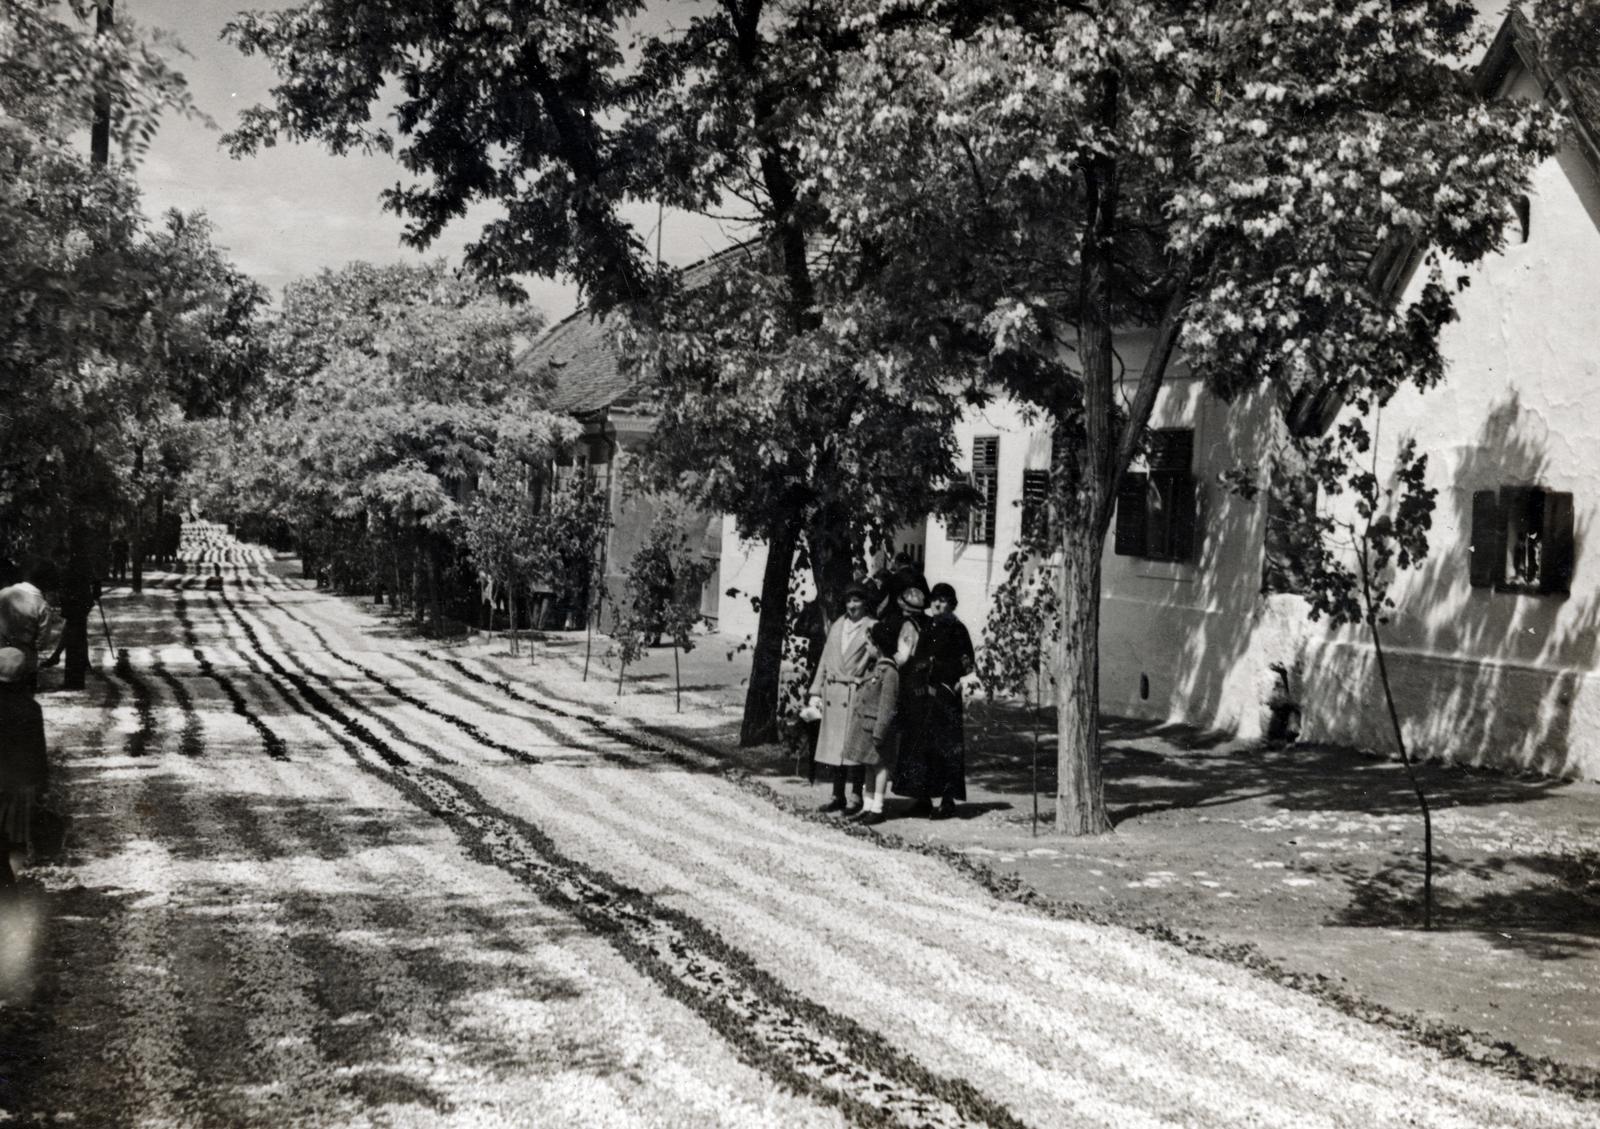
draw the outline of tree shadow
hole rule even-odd
[[[1600,883],[1596,883],[1597,857],[1552,851],[1487,859],[1438,854],[1435,859],[1437,929],[1474,933],[1496,949],[1511,950],[1539,960],[1557,961],[1600,956]],[[1345,880],[1351,892],[1351,902],[1333,917],[1332,924],[1361,927],[1396,928],[1413,926],[1421,916],[1422,859],[1411,852],[1374,871],[1347,862],[1330,869]]]
[[[1471,441],[1433,453],[1440,487],[1434,530],[1457,533],[1459,543],[1431,554],[1421,568],[1402,576],[1396,586],[1397,608],[1384,633],[1403,730],[1419,756],[1564,777],[1597,770],[1593,732],[1574,730],[1575,708],[1600,657],[1600,591],[1595,584],[1597,564],[1584,558],[1589,529],[1581,510],[1573,532],[1577,570],[1570,595],[1472,587],[1469,578],[1474,493],[1510,485],[1540,486],[1557,474],[1545,450],[1543,418],[1525,409],[1514,390],[1491,409]],[[1358,718],[1353,739],[1383,751],[1394,747],[1379,709],[1376,676],[1370,650],[1346,631],[1308,648],[1306,687],[1311,721],[1328,728],[1338,719]]]
[[[127,992],[172,993],[182,1006],[156,1010],[173,1024],[164,1053],[194,1069],[215,1123],[279,1123],[266,1104],[283,1086],[308,1086],[364,1108],[437,1116],[452,1112],[451,1096],[433,1080],[443,1062],[506,1083],[569,1068],[602,1078],[629,1070],[600,1026],[598,1038],[570,1015],[596,988],[568,974],[566,958],[548,956],[588,935],[580,923],[527,897],[423,886],[352,861],[375,850],[439,850],[438,820],[407,807],[352,806],[338,798],[239,793],[224,770],[211,788],[152,766],[132,772],[118,766],[73,769],[74,817],[83,829],[73,860],[85,882],[46,888],[26,877],[21,895],[0,902],[0,928],[23,906],[29,916],[26,951],[8,946],[5,1006],[0,1006],[0,1110],[25,1124],[88,1109],[119,1123],[139,1120],[122,1072],[95,1067],[105,1022],[128,1011]],[[137,867],[119,867],[115,884],[96,878],[98,862],[120,855],[143,860]],[[557,1008],[554,1021],[521,1028],[496,1017]],[[312,1062],[320,1077],[284,1076],[295,1061]],[[273,1050],[291,1043],[307,1050],[287,1059]]]

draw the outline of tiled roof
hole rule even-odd
[[[609,319],[582,309],[552,327],[518,358],[517,368],[532,373],[547,369],[556,385],[550,406],[554,411],[580,416],[631,403],[636,399],[634,381],[621,370],[620,359],[609,338]],[[739,244],[690,265],[683,272],[683,285],[691,288],[706,284],[732,257],[750,253],[751,244]]]
[[[617,354],[607,339],[606,320],[594,318],[585,310],[580,310],[553,327],[530,347],[517,362],[519,368],[532,373],[544,368],[554,377],[555,387],[550,407],[557,412],[581,415],[612,406],[625,399],[631,391],[631,382],[620,370]]]

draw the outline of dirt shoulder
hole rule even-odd
[[[1435,808],[1437,928],[1421,930],[1421,822],[1400,766],[1338,747],[1272,749],[1184,729],[1115,720],[1106,726],[1106,787],[1117,829],[1109,836],[1075,840],[1053,836],[1054,743],[1048,716],[1038,737],[1038,835],[1034,836],[1034,710],[978,702],[968,708],[969,802],[955,820],[892,818],[880,830],[914,847],[949,852],[1075,913],[1202,938],[1201,951],[1222,952],[1360,1009],[1364,1000],[1393,1012],[1426,1037],[1436,1027],[1456,1052],[1494,1061],[1508,1048],[1578,1068],[1580,1074],[1600,1070],[1600,786],[1428,765],[1422,775]],[[672,651],[659,647],[624,674],[621,696],[604,637],[594,638],[584,679],[585,637],[553,634],[511,657],[503,639],[453,644],[477,656],[491,656],[507,676],[595,712],[684,740],[749,773],[786,805],[801,810],[826,800],[826,785],[809,781],[786,749],[736,747],[748,657],[736,640],[710,635],[678,659],[682,706],[678,710]]]

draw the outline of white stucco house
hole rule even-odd
[[[1429,454],[1429,482],[1439,490],[1428,559],[1399,581],[1385,643],[1405,728],[1419,754],[1456,761],[1600,780],[1600,541],[1600,375],[1600,141],[1591,122],[1579,120],[1565,149],[1537,169],[1527,199],[1506,202],[1510,231],[1505,251],[1478,265],[1440,344],[1449,365],[1445,384],[1425,394],[1402,393],[1383,412],[1379,443],[1387,451],[1411,437]],[[1102,706],[1108,713],[1263,734],[1272,687],[1282,678],[1302,714],[1302,738],[1392,748],[1370,646],[1362,633],[1309,623],[1303,599],[1282,588],[1267,536],[1273,467],[1262,463],[1262,496],[1249,502],[1220,486],[1217,476],[1238,462],[1236,436],[1259,433],[1266,401],[1221,404],[1177,365],[1152,417],[1154,465],[1140,465],[1142,487],[1162,493],[1178,521],[1126,521],[1105,548],[1101,654]],[[930,582],[948,581],[958,590],[963,618],[977,629],[1020,529],[1022,500],[1049,462],[1049,435],[1004,403],[970,415],[959,425],[958,440],[989,500],[956,535],[937,519],[903,532],[899,542],[921,560]],[[1508,20],[1478,73],[1489,96],[1563,98],[1564,92],[1541,68],[1523,24]],[[764,550],[739,542],[725,522],[721,586],[758,591]],[[723,605],[721,630],[753,634],[756,620],[746,600]],[[1120,342],[1128,371],[1138,372],[1141,344],[1135,335]]]

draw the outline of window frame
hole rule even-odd
[[[1191,427],[1152,429],[1145,459],[1146,471],[1126,471],[1118,491],[1113,553],[1142,560],[1180,564],[1194,564],[1199,552],[1199,492],[1197,478],[1193,472],[1195,430]]]
[[[1576,560],[1573,493],[1524,484],[1507,484],[1494,489],[1477,490],[1472,493],[1469,538],[1469,585],[1504,594],[1538,596],[1569,596]],[[1537,564],[1532,571],[1515,569],[1519,550],[1524,554],[1537,552]]]

